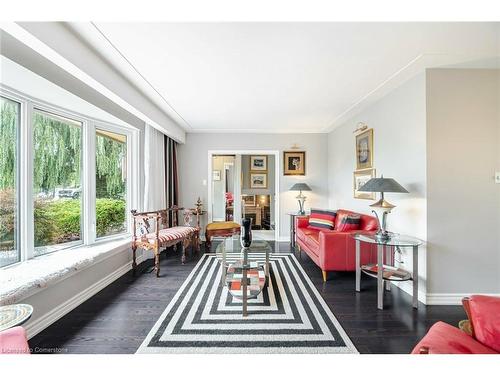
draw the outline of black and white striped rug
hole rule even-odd
[[[221,265],[214,254],[206,254],[202,257],[138,349],[137,353],[357,353],[356,349],[302,268],[293,254],[277,254],[270,255],[270,285],[255,299],[248,301],[248,317],[241,317],[241,301],[232,297],[227,288],[220,286]],[[249,256],[259,261],[263,259],[263,254],[253,254]]]

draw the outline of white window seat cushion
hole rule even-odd
[[[14,304],[63,279],[95,263],[100,260],[105,259],[107,254],[111,255],[116,251],[129,247],[131,239],[122,239],[96,244],[92,246],[84,246],[62,250],[48,254],[43,255],[30,260],[13,265],[0,270],[0,305]]]

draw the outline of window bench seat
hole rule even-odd
[[[83,246],[62,250],[48,254],[13,265],[0,270],[0,305],[6,305],[16,303],[82,270],[111,256],[120,251],[130,248],[130,237],[126,237],[118,239],[95,244],[91,246]]]

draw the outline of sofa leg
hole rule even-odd
[[[299,256],[299,260],[301,257],[301,249],[299,244],[296,244],[296,246],[298,250]]]
[[[327,278],[327,271],[324,271],[323,269],[322,274],[323,278],[323,282],[325,282],[326,284]]]

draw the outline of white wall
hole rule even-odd
[[[429,293],[436,294],[500,293],[500,184],[494,184],[494,171],[500,171],[499,70],[445,69],[432,69],[427,71],[427,104],[428,234],[429,248],[428,259]]]
[[[371,213],[370,205],[375,201],[353,198],[353,173],[356,167],[355,160],[355,136],[353,132],[360,121],[374,129],[374,155],[373,160],[377,176],[381,176],[394,178],[410,192],[409,194],[386,194],[386,199],[397,206],[388,217],[388,229],[395,232],[411,235],[426,240],[427,236],[426,201],[426,143],[425,74],[420,74],[399,87],[373,105],[358,114],[328,134],[328,181],[330,206],[336,208],[344,208],[367,214]],[[420,281],[419,288],[422,298],[425,292],[426,270],[426,250],[423,246],[419,254],[419,273]],[[403,266],[411,270],[412,264],[411,252],[406,251],[403,258],[404,262]],[[407,291],[411,288],[411,283],[399,283]]]
[[[379,176],[393,177],[409,190],[411,194],[386,194],[386,199],[397,206],[390,215],[388,224],[390,230],[416,236],[428,242],[419,255],[420,277],[419,298],[430,304],[458,304],[463,296],[473,293],[500,294],[500,185],[494,183],[494,172],[500,170],[500,86],[498,70],[474,69],[432,69],[408,81],[330,133],[328,147],[329,202],[332,207],[347,208],[369,214],[371,201],[353,199],[352,187],[355,164],[355,139],[353,131],[359,121],[374,129],[374,165]],[[403,267],[411,269],[411,254],[405,254]],[[411,294],[410,283],[397,284]]]
[[[188,133],[186,143],[178,146],[180,199],[180,205],[186,207],[192,207],[200,195],[207,209],[207,186],[202,183],[208,179],[208,150],[280,150],[280,157],[278,161],[280,168],[280,238],[289,239],[289,218],[286,213],[292,211],[298,211],[298,206],[294,197],[298,194],[287,190],[296,182],[306,182],[312,188],[311,192],[304,193],[309,197],[306,203],[306,208],[317,207],[324,207],[328,206],[327,191],[327,137],[323,134],[250,134]],[[306,151],[306,176],[283,176],[283,170],[282,151],[290,149],[295,143]]]

